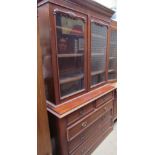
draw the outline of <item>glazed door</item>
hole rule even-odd
[[[106,82],[106,58],[107,42],[107,38],[108,26],[102,22],[100,21],[91,20],[91,69],[90,74],[91,78],[91,87],[98,86],[96,85],[102,84]]]
[[[63,99],[67,97],[78,93],[85,90],[86,88],[86,36],[86,18],[72,11],[61,9],[61,10],[56,8],[54,11],[55,15],[56,36],[56,48],[57,60],[58,70],[59,84],[60,98]]]

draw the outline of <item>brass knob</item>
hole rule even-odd
[[[87,126],[87,122],[86,121],[81,124],[82,127],[86,127]]]

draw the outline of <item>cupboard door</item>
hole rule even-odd
[[[112,29],[111,31],[110,38],[110,48],[109,59],[108,74],[108,80],[113,80],[117,79],[117,30]]]
[[[69,12],[56,11],[56,17],[55,15],[56,20],[56,24],[57,44],[57,49],[58,69],[59,74],[60,94],[61,98],[65,98],[66,97],[82,91],[85,89],[85,69],[84,71],[85,65],[84,66],[85,56],[85,31],[86,33],[85,26],[85,18],[82,17],[77,15],[73,12]]]
[[[98,85],[96,84],[104,83],[106,79],[106,57],[107,39],[107,33],[108,29],[107,26],[93,21],[91,23],[91,86]]]

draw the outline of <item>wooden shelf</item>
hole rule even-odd
[[[91,53],[92,56],[102,56],[106,54],[103,53]]]
[[[110,41],[111,46],[112,45],[116,45],[117,43],[113,41]]]
[[[62,27],[61,26],[56,26],[57,29],[60,29],[65,31],[68,31],[72,33],[75,33],[75,34],[73,34],[73,35],[76,35],[77,36],[77,35],[83,36],[83,32],[77,30],[74,30],[70,28]],[[72,34],[68,34],[68,35],[72,35]],[[76,35],[76,34],[78,34]]]
[[[103,39],[106,39],[106,37],[104,37],[104,36],[93,33],[92,32],[92,36],[95,37]]]
[[[60,80],[60,84],[63,84],[75,81],[82,79],[84,76],[84,74],[77,74],[79,75],[74,75],[74,76],[61,79]]]
[[[83,53],[73,53],[69,54],[58,54],[58,58],[63,58],[76,57],[80,57],[84,55]]]
[[[110,69],[109,68],[108,73],[113,73],[117,71],[114,69]]]
[[[115,59],[117,58],[115,57],[109,57],[110,60]]]
[[[100,71],[94,71],[90,74],[93,76],[99,74],[106,72],[102,70],[98,70]]]

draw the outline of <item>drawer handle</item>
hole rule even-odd
[[[83,122],[81,125],[82,127],[86,127],[87,126],[87,122]]]

